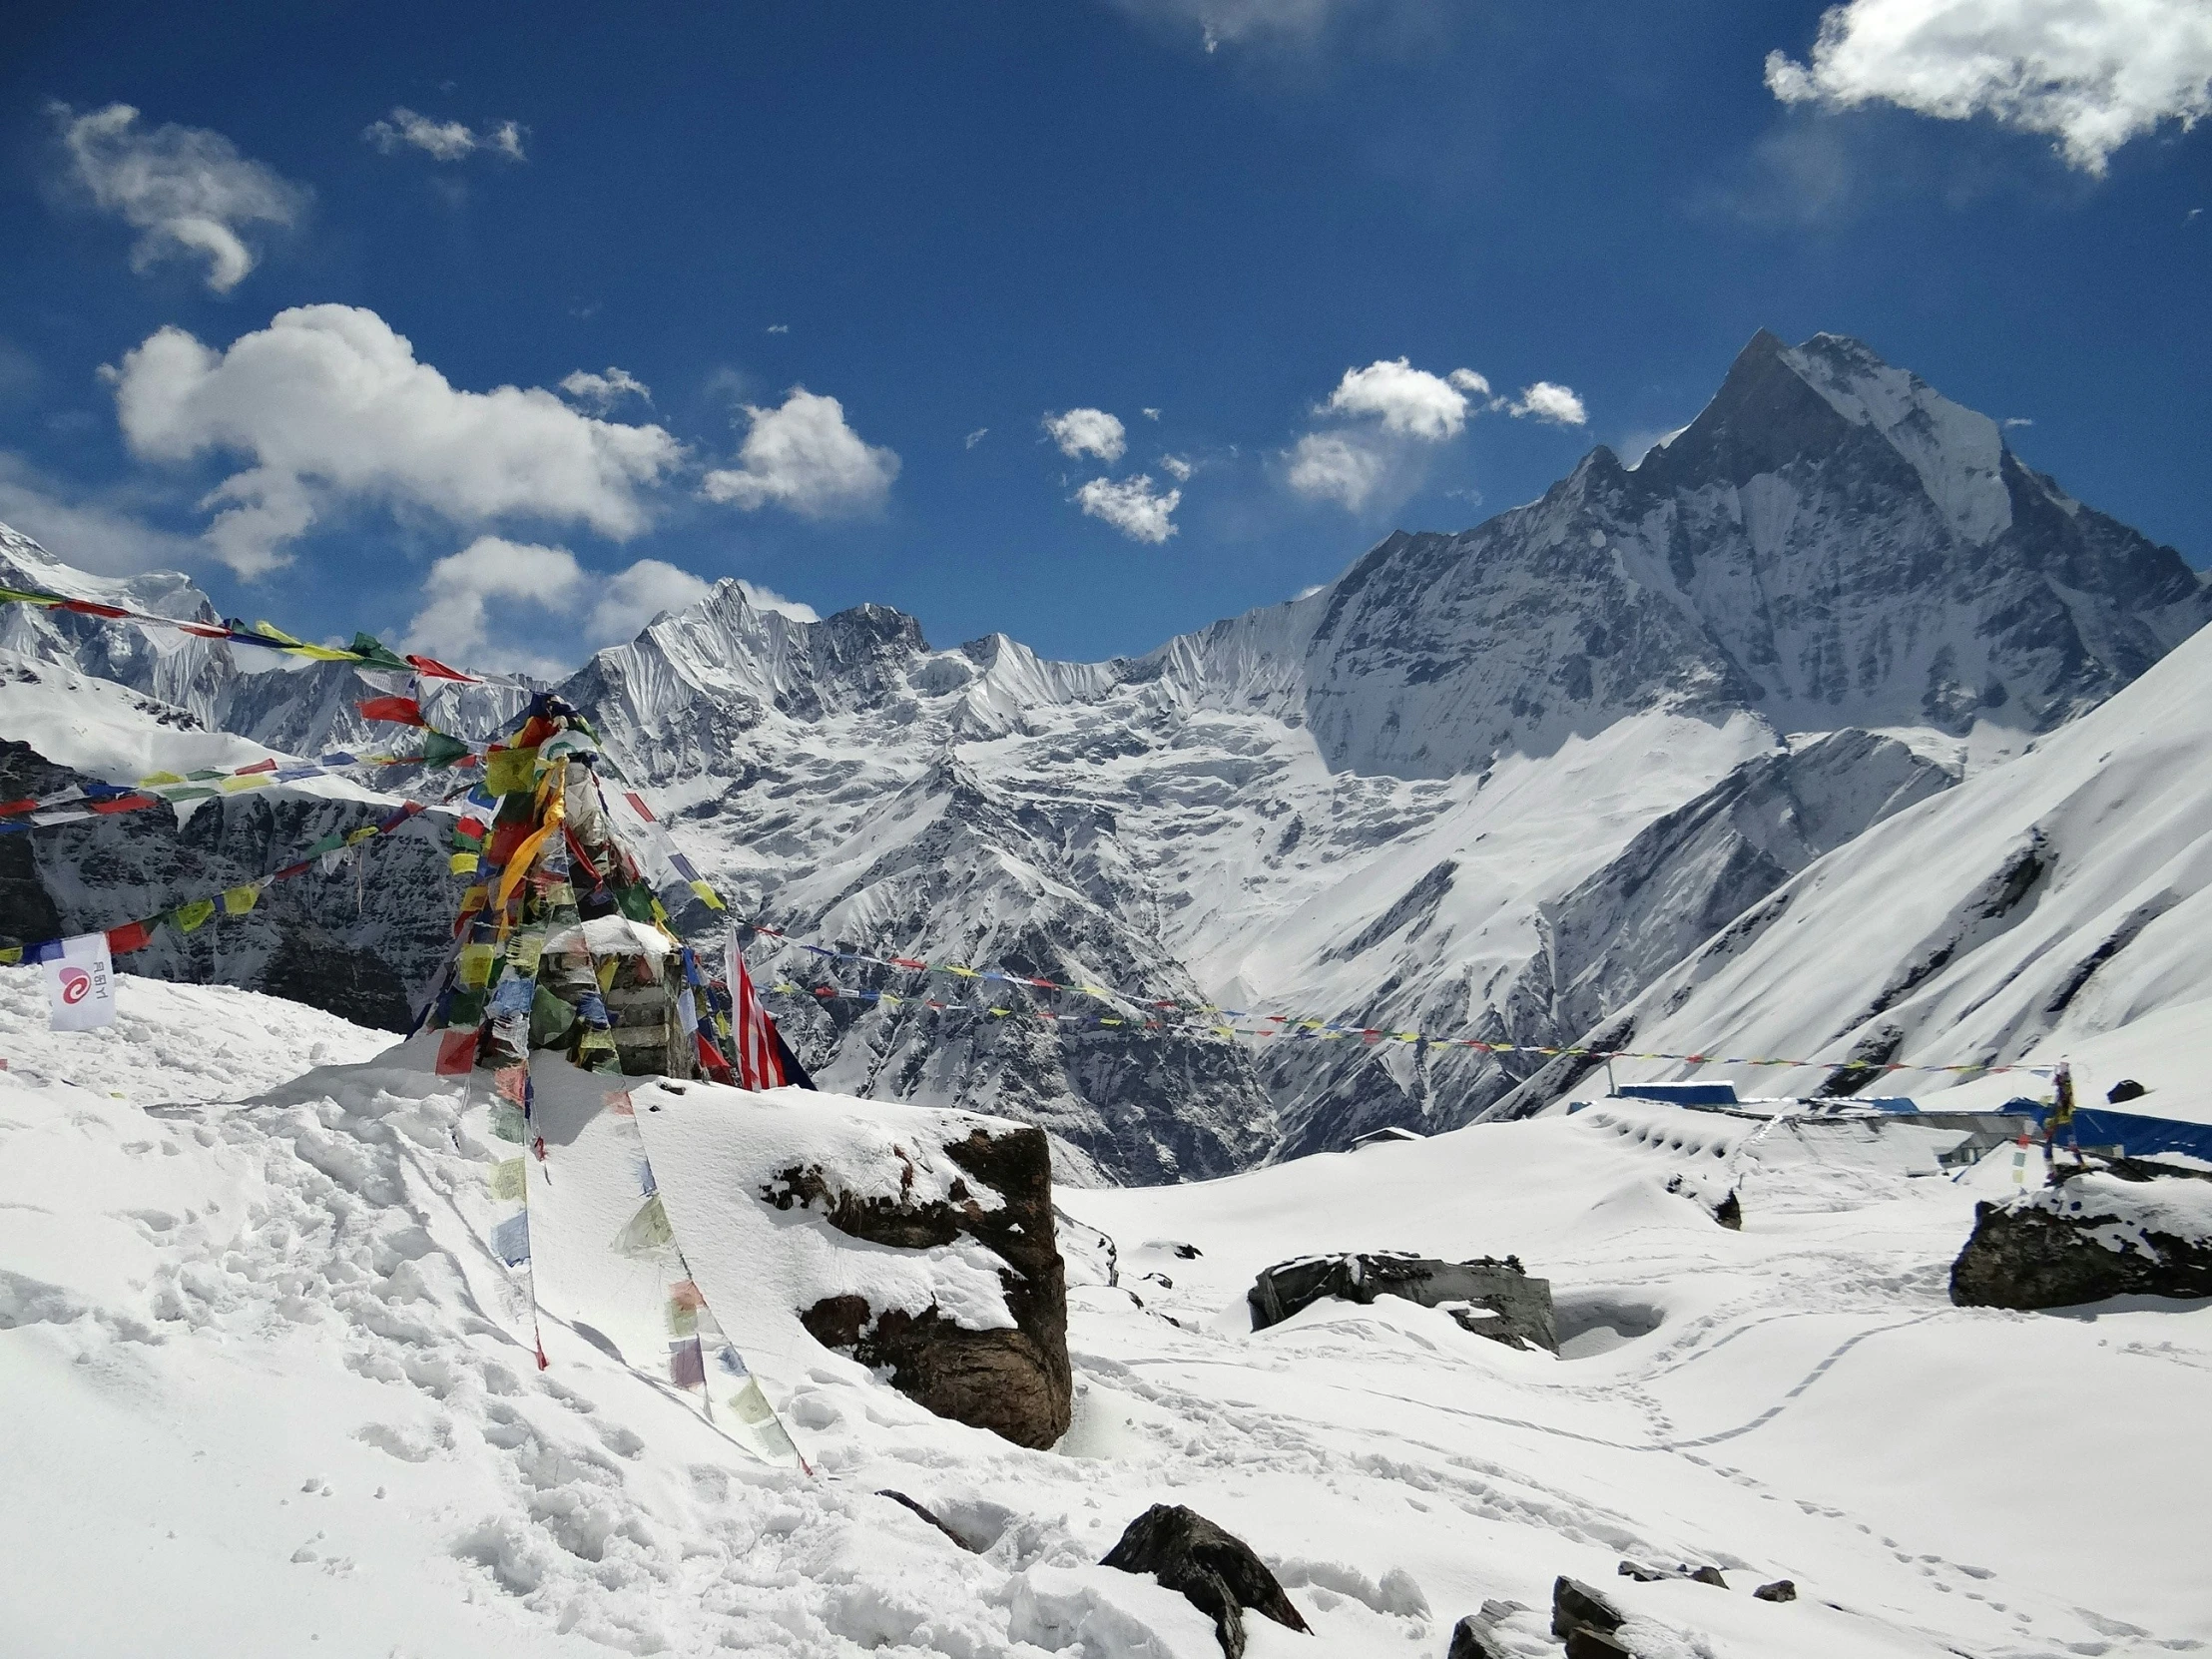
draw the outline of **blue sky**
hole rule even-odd
[[[1328,579],[1391,527],[1459,529],[1540,491],[1597,441],[1631,452],[1695,414],[1753,330],[1848,332],[2012,427],[2014,447],[2078,495],[2204,564],[2212,548],[2205,448],[2212,431],[2212,135],[2184,125],[2207,110],[2212,33],[2196,0],[2087,0],[2089,47],[2050,32],[2051,0],[1855,0],[1826,14],[1817,2],[1654,6],[1436,0],[975,0],[707,8],[78,5],[12,23],[0,94],[0,515],[89,567],[187,564],[227,609],[324,635],[362,627],[488,666],[569,662],[705,579],[738,575],[825,612],[871,599],[912,611],[939,645],[999,629],[1059,657],[1119,654]]]

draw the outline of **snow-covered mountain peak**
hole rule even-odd
[[[1845,336],[1821,333],[1781,358],[1848,420],[1874,428],[1914,466],[1930,496],[1955,533],[1968,542],[1985,544],[2012,523],[2010,493],[2003,475],[2005,447],[1995,420],[1942,397],[1915,373],[1889,365],[1862,342]]]

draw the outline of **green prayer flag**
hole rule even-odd
[[[173,913],[175,924],[181,932],[188,934],[196,930],[214,916],[217,907],[215,900],[203,898],[179,905]]]
[[[423,765],[434,769],[447,766],[470,752],[467,745],[442,733],[425,731],[422,738],[420,756]]]

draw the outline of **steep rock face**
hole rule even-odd
[[[1641,993],[1689,954],[1746,950],[1811,859],[2110,696],[2212,615],[2212,594],[2178,556],[2072,500],[2006,450],[1999,429],[1854,342],[1825,334],[1794,348],[1761,333],[1698,419],[1631,467],[1601,448],[1541,498],[1458,535],[1392,534],[1326,588],[1104,664],[1049,663],[1003,636],[932,650],[911,618],[870,605],[814,623],[755,607],[734,582],[592,660],[561,689],[593,714],[677,836],[746,914],[838,950],[1004,971],[994,980],[880,967],[756,939],[754,966],[809,1063],[837,1087],[1014,1114],[1059,1136],[1064,1175],[1146,1180],[1218,1173],[1275,1153],[1331,1148],[1383,1123],[1445,1128],[1491,1108],[1530,1073],[1519,1059],[1398,1042],[1411,1029],[1530,1044],[1570,1041],[1596,1020],[1656,1021]],[[225,647],[9,608],[4,643],[159,690],[214,725],[297,752],[360,741],[357,677],[340,668],[242,674]],[[1367,1041],[1293,1025],[1252,1045],[1203,1003],[1372,1028]],[[1864,1007],[1912,1000],[1942,940],[1889,962]],[[213,614],[181,578],[132,578],[137,605]],[[19,537],[0,548],[37,585],[83,585]],[[456,730],[491,731],[499,698],[479,695],[440,714]]]
[[[439,827],[419,820],[324,861],[325,866],[268,887],[246,915],[219,914],[188,935],[161,928],[147,947],[119,959],[127,971],[190,983],[226,983],[289,998],[370,1027],[403,1031],[448,949],[451,896]],[[0,933],[31,940],[110,928],[252,880],[293,860],[307,844],[383,820],[391,805],[259,793],[200,804],[181,824],[170,807],[67,824],[0,838]],[[47,762],[26,746],[0,741],[0,800],[45,794],[95,780]]]

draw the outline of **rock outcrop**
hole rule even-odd
[[[1048,1447],[1066,1431],[1071,1417],[1072,1382],[1068,1357],[1065,1270],[1055,1241],[1048,1142],[1042,1130],[988,1120],[940,1150],[959,1171],[941,1197],[917,1197],[909,1164],[898,1197],[857,1195],[818,1163],[784,1169],[759,1195],[777,1208],[814,1210],[836,1232],[877,1245],[918,1252],[965,1244],[980,1246],[1004,1264],[999,1277],[1012,1329],[972,1329],[934,1303],[920,1310],[874,1307],[864,1295],[840,1292],[799,1310],[802,1323],[818,1341],[872,1368],[884,1368],[893,1386],[939,1415],[982,1427],[1024,1446]]]
[[[2124,1161],[2113,1167],[2094,1165],[2077,1174],[2063,1173],[2058,1184],[1999,1204],[1977,1204],[1975,1230],[1950,1271],[1950,1297],[1953,1304],[2025,1310],[2076,1306],[2126,1294],[2188,1299],[2212,1297],[2212,1180],[2191,1172],[2143,1176],[2141,1161]]]
[[[1177,1591],[1214,1619],[1217,1636],[1227,1659],[1241,1659],[1247,1645],[1241,1610],[1248,1607],[1295,1631],[1308,1632],[1309,1627],[1273,1573],[1243,1541],[1185,1506],[1155,1505],[1134,1520],[1101,1564],[1132,1573],[1152,1573],[1164,1587]]]
[[[1326,1296],[1366,1305],[1384,1294],[1447,1311],[1465,1331],[1517,1348],[1558,1352],[1549,1281],[1528,1276],[1516,1258],[1485,1258],[1458,1263],[1391,1253],[1306,1257],[1264,1269],[1247,1295],[1255,1332],[1273,1326]]]

